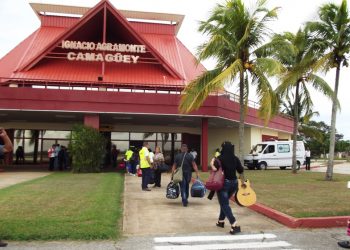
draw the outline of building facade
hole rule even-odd
[[[198,163],[207,171],[208,161],[223,141],[229,140],[238,145],[239,102],[237,96],[226,91],[210,95],[201,108],[189,114],[183,114],[177,111],[181,92],[186,85],[206,70],[202,65],[196,63],[196,59],[177,37],[177,33],[181,26],[184,16],[175,14],[141,12],[117,9],[107,0],[102,0],[92,8],[66,6],[32,3],[31,6],[41,22],[41,26],[0,60],[0,124],[9,130],[15,146],[24,146],[26,152],[32,152],[38,149],[39,161],[45,161],[47,148],[53,143],[68,144],[70,132],[74,124],[84,124],[100,130],[112,144],[116,144],[121,151],[125,151],[130,145],[138,146],[144,140],[150,141],[152,147],[159,145],[172,156],[181,143],[186,143],[198,152]],[[293,120],[284,116],[278,116],[271,120],[267,126],[257,116],[257,104],[250,102],[246,117],[245,138],[245,152],[249,152],[252,145],[264,139],[289,139],[293,130]],[[37,134],[35,144],[29,142],[36,130]]]

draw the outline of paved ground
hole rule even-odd
[[[345,174],[350,174],[350,162],[341,162],[343,163],[338,163],[334,165],[333,171],[334,173]],[[313,171],[320,172],[326,172],[327,168],[324,162],[316,162],[312,163],[313,168],[312,166],[311,170]]]
[[[141,178],[132,176],[126,176],[125,181],[124,213],[123,226],[123,231],[126,236],[135,235],[149,235],[173,233],[211,232],[216,230],[215,224],[218,218],[219,210],[219,205],[216,196],[211,201],[206,198],[190,198],[188,207],[182,207],[181,198],[173,200],[166,199],[165,195],[166,191],[166,186],[170,181],[170,174],[162,174],[162,188],[152,188],[151,192],[141,191]],[[233,211],[243,231],[257,231],[261,230],[282,228],[281,224],[274,221],[247,208],[238,207],[237,205],[232,203]]]
[[[46,176],[52,173],[48,172],[0,172],[0,189],[3,188],[19,183],[27,181]]]

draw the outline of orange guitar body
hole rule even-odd
[[[235,199],[238,205],[241,206],[247,207],[252,205],[256,203],[256,194],[250,185],[250,181],[248,180],[246,180],[242,185],[242,182],[239,178],[238,181],[238,190],[235,195]]]

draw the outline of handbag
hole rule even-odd
[[[176,184],[172,181],[167,185],[166,194],[166,198],[171,199],[175,199],[179,197],[180,190],[179,189],[179,185],[177,182]]]
[[[210,175],[206,183],[205,182],[205,187],[209,190],[214,191],[218,191],[222,189],[224,184],[224,180],[225,178],[224,173],[222,170],[222,168],[220,160],[216,159],[218,161],[219,167],[217,171],[215,171],[211,170]]]
[[[142,177],[142,172],[141,168],[138,168],[137,171],[137,175],[138,177]]]
[[[164,163],[160,163],[162,164],[158,165],[157,169],[158,167],[158,169],[161,173],[166,172],[168,172],[170,168],[170,166]]]
[[[206,190],[205,186],[199,178],[197,178],[193,184],[191,188],[191,197],[196,197],[201,198],[205,196]]]
[[[183,173],[182,168],[185,157],[187,153],[185,153],[180,167],[176,169],[172,177],[172,180],[175,184],[181,182],[183,178]]]

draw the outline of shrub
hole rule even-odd
[[[100,172],[101,168],[100,167],[103,161],[104,153],[105,155],[106,142],[105,138],[99,133],[99,131],[93,128],[80,125],[75,125],[73,128],[70,147],[70,151],[73,157],[72,166],[73,172],[89,173],[93,173]]]

